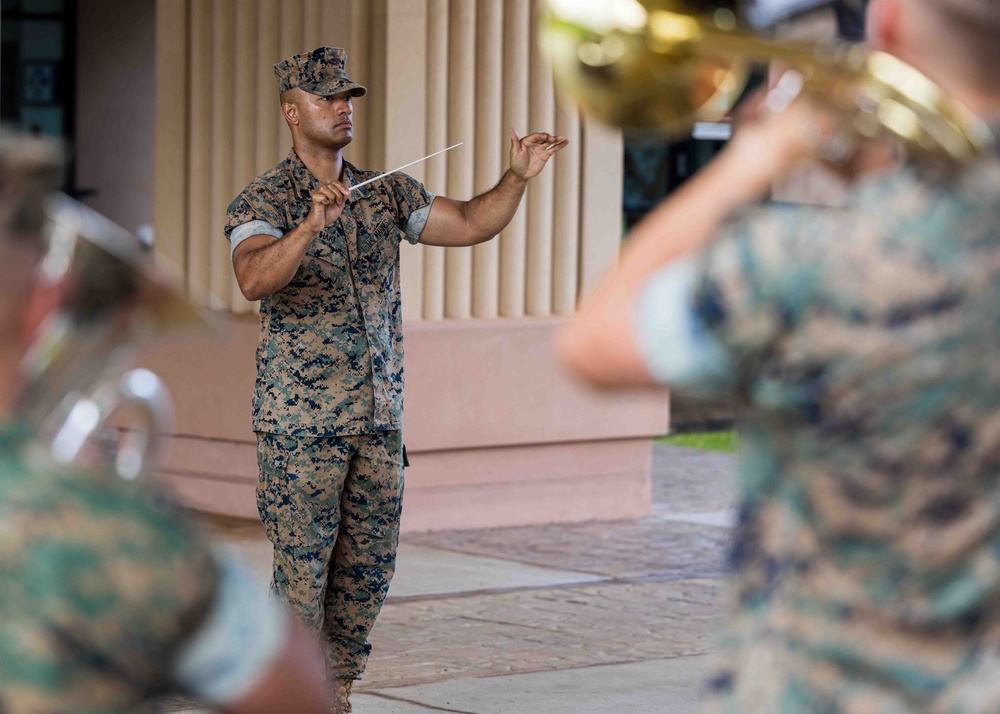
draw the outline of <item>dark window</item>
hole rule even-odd
[[[75,136],[75,109],[76,89],[75,66],[76,39],[75,0],[2,0],[2,45],[0,49],[0,88],[0,115],[5,125],[16,127],[26,132],[60,138],[66,142],[71,160]],[[72,195],[78,195],[74,182],[75,169],[70,165],[67,169],[63,190]]]
[[[713,138],[716,129],[724,135],[726,126],[700,125],[690,138],[670,141],[653,137],[626,137],[624,151],[624,174],[623,203],[626,229],[630,228],[665,197],[682,184],[716,155],[725,144],[725,139]],[[823,11],[834,12],[841,37],[855,41],[863,38],[865,13],[868,0],[830,0],[823,2],[818,1],[807,3],[788,2],[789,7],[808,5],[811,9],[822,4],[827,6]],[[746,90],[751,91],[763,81],[763,72],[753,74]]]

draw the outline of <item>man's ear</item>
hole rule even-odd
[[[868,9],[866,21],[866,32],[868,43],[875,49],[893,53],[898,46],[901,15],[899,0],[871,0]]]
[[[290,124],[296,125],[299,123],[298,110],[297,105],[291,102],[285,102],[281,104],[282,112],[286,120]]]

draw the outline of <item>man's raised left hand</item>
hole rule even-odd
[[[519,178],[523,180],[530,180],[539,174],[549,159],[568,145],[568,141],[565,137],[553,135],[542,132],[534,133],[523,138],[519,137],[515,130],[511,128],[510,170]]]

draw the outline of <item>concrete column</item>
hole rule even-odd
[[[278,35],[278,56],[272,64],[305,50],[302,40],[302,7],[301,0],[279,0],[279,23],[274,29]],[[291,147],[291,137],[285,122],[280,117],[276,127],[277,139],[277,145],[283,149],[283,153],[288,151]],[[274,83],[276,92],[277,83],[273,76],[273,71],[269,71],[269,75]]]
[[[264,104],[264,96],[258,96],[256,76],[257,65],[255,58],[257,53],[256,8],[252,2],[235,7],[234,77],[231,103],[235,106],[250,108]],[[256,125],[257,113],[253,111],[236,111],[233,116],[232,139],[234,145],[232,157],[232,171],[228,192],[230,199],[239,193],[256,173],[254,155],[250,148],[256,145]],[[209,240],[225,252],[224,266],[230,287],[229,307],[236,314],[252,312],[254,306],[244,298],[233,275],[226,243],[222,238],[223,218],[217,218],[211,227]],[[269,98],[273,98],[273,93],[268,93]]]
[[[233,128],[235,115],[233,83],[235,71],[234,62],[234,40],[235,8],[232,0],[212,0],[211,62],[212,66],[212,105],[207,117],[211,117],[211,153],[212,167],[210,187],[211,220],[215,230],[209,229],[209,306],[215,309],[225,310],[231,308],[231,284],[234,280],[228,246],[224,240],[212,240],[212,235],[216,236],[232,199],[234,146],[233,141]],[[193,71],[206,71],[208,68],[194,66]]]
[[[187,144],[187,116],[189,94],[186,84],[191,40],[187,28],[189,8],[187,2],[161,2],[156,4],[156,57],[155,61],[156,103],[154,159],[155,172],[154,218],[156,229],[156,253],[183,270],[187,262],[187,207],[188,170],[184,148]]]
[[[556,114],[555,133],[567,137],[569,144],[554,158],[555,188],[555,210],[553,234],[553,275],[552,312],[558,315],[569,315],[574,312],[577,299],[581,200],[580,190],[581,180],[581,139],[582,135],[579,114],[572,108],[559,108]]]
[[[620,248],[622,232],[622,216],[620,197],[623,180],[623,150],[621,134],[586,118],[583,122],[581,188],[580,281],[580,292],[586,292],[604,272],[616,263]]]
[[[189,42],[190,81],[188,98],[191,117],[201,119],[190,123],[190,135],[188,139],[188,167],[185,182],[187,187],[188,209],[185,237],[188,243],[187,258],[188,285],[191,296],[203,306],[207,306],[210,283],[210,254],[212,218],[211,183],[213,162],[211,128],[213,75],[212,58],[212,6],[206,3],[192,3],[191,8],[191,28]],[[177,151],[183,154],[185,146],[177,146]]]
[[[425,39],[427,50],[427,132],[426,147],[432,152],[447,147],[448,89],[449,68],[448,63],[448,0],[428,0],[428,13]],[[427,245],[424,249],[423,296],[423,318],[427,320],[441,320],[444,316],[445,248]],[[447,189],[447,155],[440,155],[428,161],[426,167],[426,187],[434,193],[445,193]]]
[[[504,4],[504,30],[503,34],[504,64],[503,108],[505,133],[509,126],[524,134],[529,130],[527,79],[529,70],[532,11],[530,0],[506,0]],[[525,263],[527,232],[527,207],[523,204],[510,224],[500,236],[500,316],[508,318],[518,318],[525,315]]]
[[[373,116],[370,105],[370,97],[379,90],[373,86],[374,78],[371,74],[369,38],[371,31],[371,17],[370,0],[326,0],[323,4],[323,19],[325,30],[331,37],[347,35],[345,46],[348,52],[347,68],[349,76],[357,78],[360,83],[373,90],[363,100],[356,103],[354,113],[355,139],[345,152],[346,157],[356,165],[362,167],[370,167],[371,159],[369,148],[371,144],[369,117]]]
[[[425,37],[428,15],[427,0],[388,0],[385,31],[385,73],[380,77],[377,92],[384,92],[385,156],[385,170],[391,169],[424,156],[427,128],[427,49]],[[423,247],[403,244],[400,259],[403,320],[420,320],[422,315],[423,281]],[[407,169],[406,172],[421,182],[425,179],[426,165],[419,164]]]
[[[476,4],[467,0],[452,0],[450,5],[449,50],[449,94],[448,145],[463,141],[465,145],[448,153],[448,196],[459,199],[472,198],[474,187],[474,163],[476,140],[474,108],[476,53]],[[465,319],[471,317],[472,277],[472,253],[467,249],[447,249],[446,257],[445,315],[450,318]]]
[[[283,157],[290,141],[286,126],[280,112],[277,84],[273,76],[273,66],[280,58],[278,29],[279,23],[279,0],[257,0],[257,31],[253,51],[254,79],[257,87],[255,148],[253,174],[259,175],[277,164]],[[278,141],[281,129],[285,132],[284,141]]]
[[[527,217],[528,233],[526,256],[526,313],[531,316],[546,316],[551,314],[552,302],[553,206],[555,195],[554,172],[550,168],[544,171],[529,184]],[[537,24],[532,22],[531,30],[529,131],[555,131],[555,103],[551,67],[545,59],[539,46]]]
[[[501,149],[506,145],[502,123],[503,49],[503,0],[477,0],[477,42],[475,115],[478,134],[475,149],[475,194],[485,192],[494,186],[502,173]],[[494,239],[473,248],[473,293],[472,316],[485,319],[497,318],[499,309],[499,245]],[[515,81],[513,77],[508,77],[508,81]]]

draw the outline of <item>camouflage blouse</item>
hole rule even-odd
[[[743,431],[739,509],[731,561],[735,572],[731,619],[725,632],[722,660],[712,681],[715,709],[730,712],[833,712],[879,714],[908,711],[952,713],[996,711],[1000,700],[1000,245],[1000,163],[990,159],[945,180],[911,168],[865,182],[856,189],[847,210],[769,206],[740,216],[707,254],[693,293],[693,310],[727,355]]]
[[[313,241],[296,275],[286,287],[261,301],[261,331],[257,354],[257,380],[252,405],[254,431],[297,436],[324,437],[401,429],[403,406],[403,342],[400,297],[399,250],[402,238],[417,243],[434,197],[412,178],[399,172],[354,191],[340,218]],[[293,150],[282,163],[254,180],[230,205],[224,234],[232,243],[251,234],[269,234],[277,239],[303,222],[311,207],[311,194],[321,186]],[[343,182],[349,187],[377,175],[345,163]]]
[[[218,570],[209,550],[173,504],[160,496],[114,478],[99,477],[51,466],[33,453],[31,433],[25,428],[0,424],[0,712],[11,714],[42,712],[124,712],[153,694],[175,686],[171,672],[181,644],[201,625],[215,593]]]

